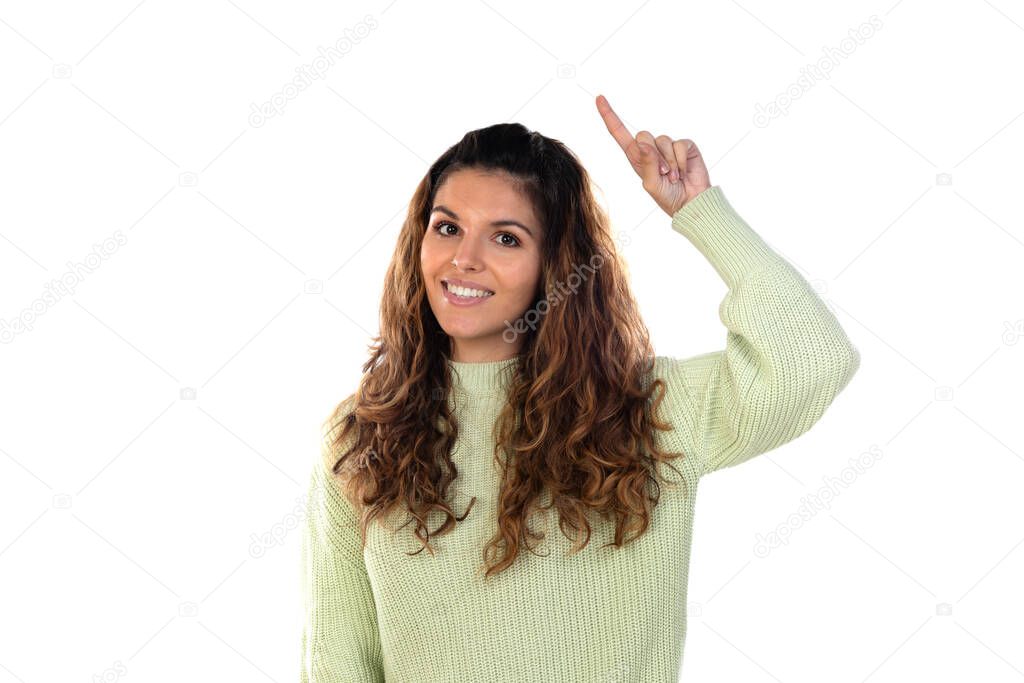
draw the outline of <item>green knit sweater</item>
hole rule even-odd
[[[673,424],[672,432],[654,432],[662,449],[686,453],[662,473],[686,486],[664,486],[646,534],[620,548],[600,547],[614,539],[614,523],[593,525],[590,545],[572,557],[565,555],[572,544],[559,530],[556,509],[531,524],[547,533],[533,554],[523,548],[512,567],[484,582],[481,570],[483,545],[494,534],[500,470],[494,462],[492,428],[503,400],[506,367],[516,359],[478,363],[452,362],[452,396],[461,433],[452,454],[460,474],[451,487],[452,509],[461,515],[474,495],[478,497],[470,513],[451,533],[430,540],[437,553],[405,554],[421,547],[412,534],[413,522],[396,533],[371,524],[365,551],[361,548],[357,516],[329,472],[338,454],[323,446],[312,468],[302,554],[305,621],[301,642],[301,681],[417,683],[674,683],[679,679],[686,628],[687,581],[696,489],[699,477],[779,447],[809,430],[859,368],[859,354],[814,289],[737,215],[717,185],[694,197],[672,217],[671,225],[708,259],[729,289],[718,310],[727,331],[724,349],[684,359],[657,356],[653,371],[668,383],[661,414]]]

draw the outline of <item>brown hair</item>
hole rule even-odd
[[[380,311],[380,328],[356,391],[341,402],[328,419],[330,454],[337,454],[352,432],[351,446],[334,460],[333,469],[350,501],[362,510],[360,529],[364,545],[369,521],[388,515],[402,503],[416,522],[415,537],[433,554],[429,538],[447,533],[471,511],[475,496],[462,516],[456,516],[446,499],[449,486],[459,473],[450,455],[459,427],[446,399],[452,387],[447,365],[452,346],[430,308],[420,264],[420,250],[436,191],[452,171],[467,169],[506,173],[531,201],[543,226],[540,287],[532,311],[556,284],[569,281],[580,263],[601,263],[565,301],[552,306],[527,330],[510,378],[508,396],[497,420],[495,458],[502,468],[502,484],[497,504],[498,528],[483,550],[486,579],[510,566],[527,540],[543,538],[528,527],[527,520],[546,490],[559,514],[562,533],[571,540],[567,527],[585,533],[581,544],[577,533],[573,553],[583,549],[590,540],[589,509],[615,519],[615,547],[624,545],[626,532],[636,531],[633,541],[649,528],[651,511],[660,498],[658,466],[684,454],[663,452],[656,447],[652,429],[672,429],[654,416],[664,396],[664,380],[649,381],[655,355],[629,286],[626,267],[615,248],[608,218],[594,198],[588,173],[564,144],[514,123],[503,123],[470,132],[438,158],[415,190],[387,272]],[[434,509],[444,513],[444,523],[431,532],[425,521]]]

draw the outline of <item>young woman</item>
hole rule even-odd
[[[594,199],[588,174],[565,145],[514,123],[472,131],[435,161],[416,190],[385,279],[380,329],[358,388],[328,418],[310,483],[309,514],[302,549],[306,614],[301,681],[478,682],[676,682],[686,631],[686,587],[695,497],[699,477],[781,446],[810,429],[857,370],[860,355],[810,285],[735,213],[719,186],[712,186],[700,151],[690,140],[630,134],[602,96],[596,104],[610,132],[673,228],[706,257],[729,288],[718,312],[727,330],[725,349],[685,359],[654,355],[613,240],[610,222]]]

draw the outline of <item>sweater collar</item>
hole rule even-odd
[[[512,358],[494,361],[474,362],[457,362],[448,358],[447,362],[452,378],[452,387],[468,395],[484,395],[498,392],[507,388],[509,379],[518,360],[517,355]]]

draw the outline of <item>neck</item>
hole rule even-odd
[[[503,359],[477,362],[457,361],[448,358],[447,362],[452,378],[452,385],[453,389],[467,395],[484,395],[503,392],[507,388],[508,382],[518,361],[518,355]]]

